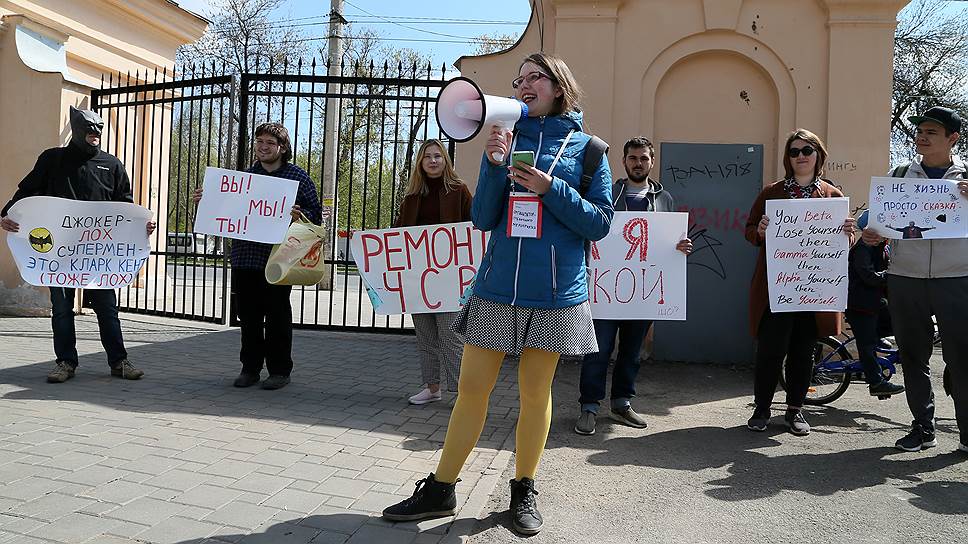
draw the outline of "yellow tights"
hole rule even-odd
[[[489,397],[498,377],[505,353],[465,344],[461,364],[457,399],[449,423],[442,454],[435,476],[438,481],[446,483],[455,482],[464,463],[478,441],[486,420]],[[519,384],[520,410],[516,431],[516,480],[523,477],[534,478],[541,455],[544,449],[551,422],[552,410],[551,387],[560,354],[527,348],[522,353],[519,365]]]

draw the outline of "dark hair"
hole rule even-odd
[[[293,156],[292,152],[292,148],[288,131],[283,124],[271,122],[260,124],[256,129],[255,137],[266,135],[274,137],[281,148],[281,160],[284,164],[290,162]]]
[[[580,103],[582,96],[582,90],[565,62],[558,57],[541,52],[528,55],[520,64],[519,68],[528,62],[536,64],[551,77],[552,81],[562,90],[562,96],[557,98],[550,112],[551,115],[559,115],[566,112],[575,111],[580,111]]]
[[[790,147],[793,141],[798,139],[807,142],[816,150],[817,156],[814,173],[816,178],[821,178],[824,173],[824,168],[828,154],[825,146],[822,140],[815,134],[808,130],[802,128],[798,128],[790,133],[787,138],[783,151],[783,163],[786,179],[790,179],[794,177],[794,172],[791,160],[789,154]]]
[[[623,158],[628,156],[629,149],[634,148],[645,148],[649,150],[650,157],[654,159],[655,153],[653,143],[647,138],[643,136],[637,136],[630,139],[624,144],[623,153]]]

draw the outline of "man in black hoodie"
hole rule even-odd
[[[32,171],[23,179],[14,195],[0,212],[0,228],[10,232],[19,232],[19,225],[7,216],[8,209],[18,200],[32,196],[50,196],[76,200],[133,202],[130,182],[123,164],[118,159],[99,148],[104,122],[96,112],[70,107],[71,139],[67,146],[48,149],[40,155]],[[78,363],[73,307],[74,288],[50,287],[54,349],[57,360],[46,380],[51,383],[61,383],[73,377]],[[97,316],[101,341],[107,355],[111,375],[127,379],[140,379],[144,373],[129,363],[123,341],[115,291],[110,289],[91,289],[85,293]],[[149,235],[155,230],[155,222],[149,222],[146,229]]]
[[[605,397],[607,372],[611,353],[618,334],[619,346],[612,378],[610,414],[614,420],[622,424],[638,428],[647,427],[646,421],[631,407],[631,398],[635,396],[635,382],[640,366],[640,354],[642,343],[652,324],[652,320],[616,320],[594,319],[594,326],[600,352],[585,355],[582,365],[580,381],[580,396],[581,412],[574,429],[577,434],[594,435],[599,404]],[[660,183],[648,177],[654,163],[654,147],[649,139],[642,137],[635,137],[626,142],[623,149],[623,162],[628,178],[618,179],[613,186],[613,203],[615,211],[641,211],[674,212],[675,207],[672,195],[665,191]],[[678,242],[676,249],[688,255],[692,250],[693,245],[690,239],[686,238]]]

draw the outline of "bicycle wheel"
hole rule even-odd
[[[844,368],[853,359],[845,344],[832,337],[818,338],[814,348],[813,361],[814,368],[804,404],[813,405],[821,405],[829,403],[841,397],[849,387],[851,376]],[[780,387],[787,390],[785,363],[779,379]]]

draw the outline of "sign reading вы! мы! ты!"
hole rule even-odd
[[[151,217],[151,211],[135,204],[122,202],[81,201],[43,196],[20,199],[10,208],[7,215],[21,226],[18,233],[8,233],[7,242],[23,279],[31,285],[42,286],[94,289],[113,289],[131,284],[149,256],[150,248],[146,226]]]
[[[849,200],[845,198],[767,199],[765,212],[770,221],[766,233],[766,253],[767,279],[771,312],[815,311],[841,312],[846,309],[848,286],[848,263],[849,237],[843,233],[844,220],[849,216]]]
[[[203,196],[198,206],[193,232],[214,235],[235,239],[274,244],[284,241],[291,221],[291,211],[298,189],[298,181],[219,168],[207,167],[203,184]]]

